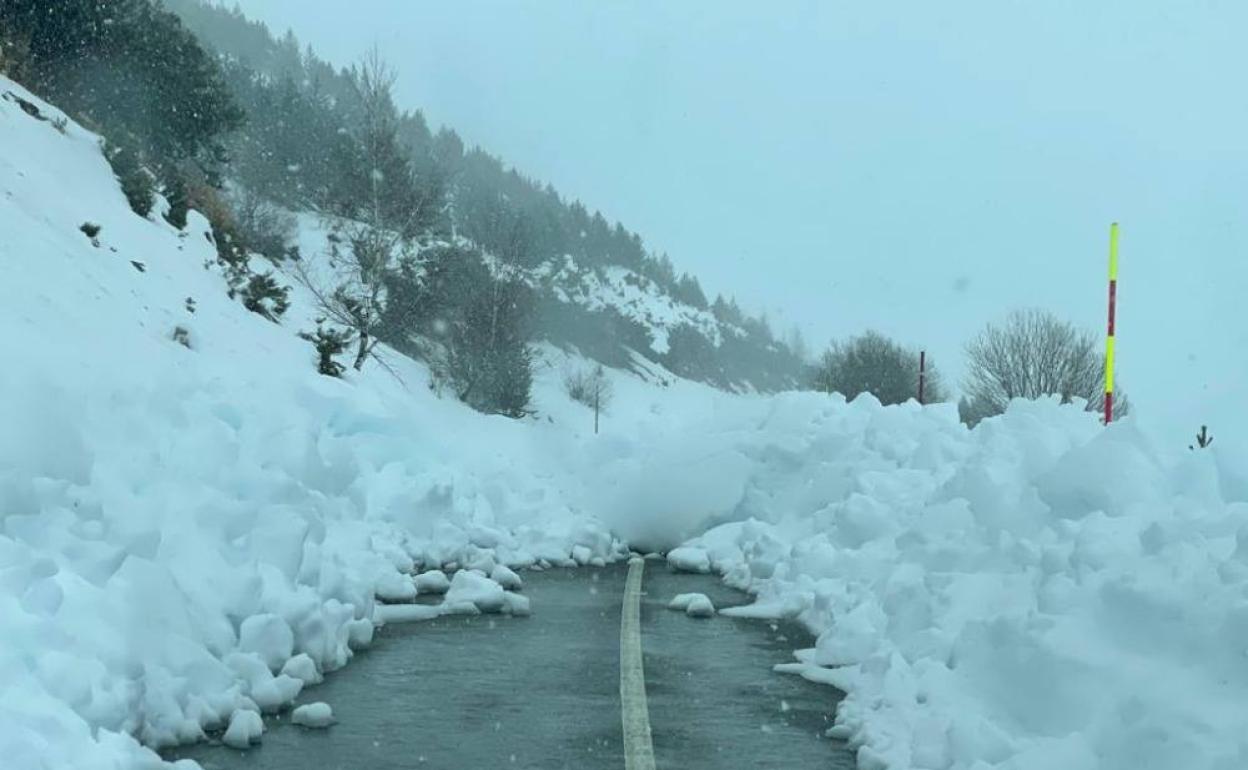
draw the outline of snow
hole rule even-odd
[[[672,550],[668,555],[668,562],[674,568],[681,571],[705,573],[710,571],[710,563],[706,551],[700,548],[684,546]]]
[[[517,593],[507,592],[504,596],[504,606],[503,611],[514,616],[529,616],[531,613],[531,602],[529,598],[523,595]]]
[[[461,570],[452,577],[450,587],[445,596],[444,603],[448,605],[471,604],[483,612],[500,612],[507,605],[503,587],[491,579],[470,570]]]
[[[669,334],[677,327],[687,327],[701,335],[717,348],[722,344],[722,329],[742,336],[745,332],[737,327],[719,322],[711,312],[697,308],[674,299],[651,280],[636,272],[620,266],[610,266],[600,271],[580,266],[571,255],[565,255],[562,260],[547,262],[530,272],[522,272],[521,277],[532,286],[547,286],[559,301],[578,305],[592,311],[611,308],[625,318],[637,323],[646,331],[652,352],[661,356],[669,352]]]
[[[1165,452],[1129,419],[1105,429],[1086,413],[1051,402],[1015,402],[1007,413],[968,432],[940,409],[882,408],[864,401],[812,410],[796,399],[774,413],[764,432],[802,413],[807,429],[781,437],[758,457],[745,499],[766,502],[751,509],[752,518],[718,525],[673,552],[683,560],[701,552],[726,581],[756,594],[756,604],[721,611],[728,616],[798,618],[817,634],[817,644],[782,669],[847,691],[833,732],[858,748],[859,767],[1123,770],[1142,767],[1241,768],[1248,750],[1248,569],[1248,488],[1235,457],[1215,451]]]
[[[434,619],[443,614],[448,614],[442,605],[397,604],[395,605],[378,605],[374,612],[374,619],[378,624],[416,622]]]
[[[698,596],[703,596],[703,594],[693,593],[682,593],[676,595],[668,604],[668,608],[674,610],[685,611],[693,599]]]
[[[303,682],[305,686],[319,683],[324,679],[317,668],[315,661],[305,653],[301,653],[288,659],[283,666],[280,673]]]
[[[700,618],[712,617],[715,613],[715,608],[712,602],[704,593],[685,593],[676,595],[669,603],[668,608],[683,611],[691,617]]]
[[[294,634],[288,623],[280,616],[270,613],[262,613],[244,619],[240,625],[238,649],[244,652],[252,652],[258,655],[272,671],[278,671],[292,658],[294,642]]]
[[[520,590],[523,585],[522,581],[518,574],[505,565],[501,564],[496,564],[490,574],[490,579],[497,583],[505,589],[509,591]]]
[[[1024,401],[968,432],[950,406],[896,405],[813,394],[733,395],[681,380],[651,362],[641,374],[608,371],[616,397],[595,436],[591,416],[562,392],[560,373],[583,359],[543,346],[530,421],[483,416],[431,392],[422,365],[394,355],[395,376],[373,365],[340,381],[315,374],[313,349],[295,333],[314,327],[314,307],[297,286],[284,322],[272,324],[227,298],[202,216],[192,212],[186,232],[132,215],[91,134],[71,122],[62,133],[0,99],[0,322],[0,630],[0,749],[9,767],[65,768],[160,767],[154,750],[224,729],[231,745],[248,746],[264,731],[260,713],[280,710],[371,642],[376,624],[486,611],[528,615],[531,602],[511,589],[523,568],[606,564],[639,552],[665,551],[674,569],[715,573],[756,595],[754,604],[720,610],[730,616],[799,619],[819,636],[786,670],[846,690],[833,731],[858,747],[860,768],[968,770],[1121,770],[1152,767],[1227,770],[1248,765],[1248,461],[1232,436],[1200,452],[1154,444],[1147,425],[1132,418],[1106,428],[1076,406]],[[303,216],[300,251],[314,260],[325,237],[313,217]],[[101,225],[96,246],[77,228],[87,220]],[[193,350],[172,340],[175,327],[188,329]],[[0,84],[58,114],[7,80]],[[409,603],[443,592],[439,606]]]
[[[450,586],[450,580],[442,570],[431,570],[418,575],[415,579],[415,585],[419,595],[441,594],[445,594]]]
[[[334,721],[332,710],[330,706],[322,701],[298,706],[293,711],[291,715],[292,724],[310,728],[325,728],[330,726]]]
[[[258,743],[263,732],[263,722],[261,716],[257,712],[248,710],[237,710],[231,717],[228,727],[222,737],[222,742],[227,746],[237,749],[247,749],[254,743]]]
[[[613,562],[625,552],[606,522],[583,507],[584,489],[552,474],[528,448],[560,429],[482,416],[429,392],[427,371],[413,361],[397,361],[398,379],[377,367],[338,381],[316,375],[312,347],[295,333],[314,326],[314,307],[297,286],[284,322],[272,324],[227,297],[203,216],[192,211],[185,233],[174,230],[155,213],[146,220],[132,214],[92,135],[70,121],[63,133],[0,99],[0,311],[0,526],[0,743],[8,766],[62,769],[160,766],[152,749],[201,739],[207,731],[227,729],[240,745],[259,736],[257,712],[282,709],[321,674],[339,669],[372,640],[377,599],[402,600],[438,590],[434,577],[415,584],[410,574],[485,561],[517,569],[538,562],[573,564],[572,551]],[[2,78],[0,91],[14,91],[54,117],[60,113]],[[99,224],[98,248],[78,228],[87,221]],[[172,340],[176,326],[189,330],[193,350]],[[496,607],[524,613],[525,602],[499,598]]]

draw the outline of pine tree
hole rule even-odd
[[[155,187],[152,175],[141,165],[137,151],[126,146],[110,144],[106,142],[104,146],[104,153],[133,212],[142,217],[148,216],[154,204]]]

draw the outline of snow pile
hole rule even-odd
[[[712,617],[715,613],[715,608],[709,597],[701,593],[683,593],[674,597],[668,604],[669,609],[682,611],[691,617],[700,618]]]
[[[1016,402],[1006,414],[969,432],[957,424],[952,409],[881,408],[867,400],[821,406],[794,396],[777,400],[773,414],[755,428],[760,438],[741,442],[753,465],[738,511],[758,518],[717,526],[671,554],[675,567],[697,569],[705,559],[730,582],[757,593],[756,603],[724,614],[799,618],[819,634],[817,644],[786,669],[846,690],[834,731],[859,746],[859,768],[1133,770],[1137,768],[1223,770],[1248,766],[1248,480],[1243,467],[1217,451],[1184,452],[1177,459],[1156,451],[1129,420],[1103,429],[1092,415],[1050,402]]]
[[[500,612],[506,604],[503,587],[494,581],[480,574],[468,570],[464,570],[456,573],[445,596],[444,602],[448,605],[474,605],[480,612]]]
[[[62,131],[0,98],[0,327],[0,637],[0,752],[6,767],[97,768],[159,766],[151,748],[200,739],[207,730],[223,730],[230,745],[250,745],[264,729],[260,713],[281,708],[372,640],[376,596],[395,602],[454,587],[418,570],[606,562],[625,552],[604,523],[567,503],[580,492],[536,465],[533,443],[557,427],[481,416],[428,392],[426,371],[408,360],[397,361],[398,379],[376,367],[341,382],[315,374],[313,349],[294,332],[313,328],[313,304],[296,289],[284,323],[273,324],[228,298],[204,218],[193,212],[183,233],[166,224],[157,213],[145,220],[132,214],[92,135],[70,121]],[[0,92],[13,92],[54,118],[61,113],[1,77]],[[500,609],[527,614],[528,600],[501,598]],[[79,229],[86,221],[100,226],[93,240]]]

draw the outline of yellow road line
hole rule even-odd
[[[640,630],[640,598],[645,561],[638,556],[630,560],[623,601],[621,621],[620,688],[625,766],[626,770],[654,770],[655,763],[645,686]]]

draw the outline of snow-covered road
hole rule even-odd
[[[338,721],[329,731],[305,730],[274,719],[259,746],[245,753],[210,744],[187,747],[176,755],[196,759],[208,770],[272,770],[308,767],[383,770],[391,768],[623,768],[624,760],[619,683],[620,616],[627,564],[604,568],[525,573],[525,592],[533,599],[533,617],[450,616],[423,623],[390,625],[348,668],[305,692],[300,701],[331,703]],[[673,595],[693,591],[706,593],[718,607],[748,601],[710,576],[672,573],[662,562],[646,563],[640,617],[646,686],[657,768],[852,768],[852,753],[821,735],[832,722],[836,691],[770,670],[773,664],[792,660],[791,650],[812,643],[798,626],[723,617],[695,619],[665,607]]]

